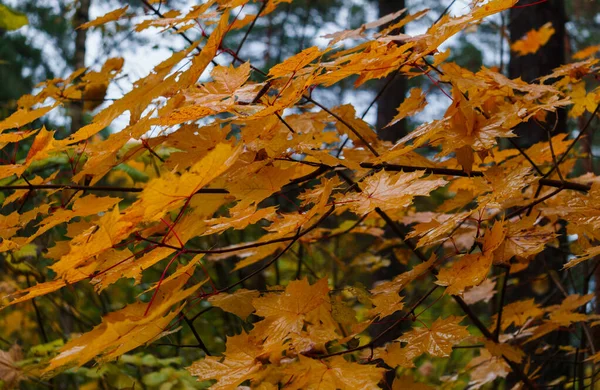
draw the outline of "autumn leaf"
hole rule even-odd
[[[114,21],[120,19],[124,15],[127,10],[129,6],[127,5],[123,7],[112,11],[111,11],[106,14],[88,22],[84,23],[77,27],[79,29],[86,29],[103,25],[109,22]]]
[[[493,260],[493,251],[498,248],[504,240],[505,232],[504,224],[501,222],[496,222],[492,228],[486,231],[484,236],[482,252],[478,253],[462,255],[458,261],[454,262],[450,268],[443,268],[438,272],[436,284],[444,286],[447,286],[445,293],[453,295],[462,294],[466,288],[480,285],[486,278],[490,270]]]
[[[168,325],[181,309],[181,305],[174,311],[169,312],[170,308],[175,304],[185,299],[195,291],[199,286],[192,287],[182,291],[180,289],[190,277],[185,275],[161,285],[161,294],[157,296],[152,308],[146,315],[149,303],[138,302],[111,313],[103,318],[103,322],[92,330],[70,341],[62,347],[59,354],[51,360],[48,366],[44,369],[45,373],[53,372],[68,365],[81,366],[101,353],[101,360],[111,360],[137,347],[153,340],[166,330]]]
[[[471,389],[479,389],[484,385],[493,381],[497,378],[506,378],[510,372],[510,368],[503,358],[497,356],[493,356],[487,349],[480,349],[480,356],[473,359],[467,364],[467,370],[470,370],[470,375],[471,379],[469,383]]]
[[[0,122],[0,132],[8,129],[19,128],[36,120],[40,118],[52,110],[57,106],[55,105],[37,108],[32,110],[25,108],[20,109],[15,112],[5,119]]]
[[[459,260],[452,264],[452,268],[442,268],[437,276],[436,284],[444,286],[447,286],[445,292],[451,295],[456,295],[460,294],[468,287],[476,286],[484,281],[488,274],[493,260],[491,254],[477,253],[479,254],[468,254],[461,256]]]
[[[522,350],[517,347],[508,344],[502,343],[497,343],[490,341],[485,341],[484,344],[485,348],[494,356],[500,358],[504,357],[513,362],[520,364],[526,354]]]
[[[427,102],[425,96],[420,88],[411,89],[409,97],[407,97],[397,109],[398,113],[386,127],[391,126],[403,119],[409,116],[415,115],[417,113],[421,111],[425,108]]]
[[[281,63],[271,68],[269,72],[269,76],[274,77],[282,77],[292,75],[292,76],[314,60],[323,55],[324,53],[315,46],[305,49],[301,52],[287,59]]]
[[[531,54],[535,53],[548,42],[550,38],[555,32],[551,22],[548,22],[538,29],[532,29],[522,38],[511,44],[511,49],[521,55]]]
[[[300,355],[299,360],[296,364],[290,366],[285,373],[292,378],[288,386],[291,389],[343,389],[347,388],[362,389],[380,389],[377,385],[379,381],[383,378],[384,369],[376,367],[372,365],[363,365],[356,363],[346,361],[343,357],[337,356],[328,361],[311,359]]]
[[[189,372],[200,380],[205,380],[216,379],[217,383],[210,388],[213,389],[233,389],[246,380],[251,380],[257,376],[263,365],[259,357],[262,350],[258,345],[254,344],[252,339],[246,334],[242,333],[243,334],[227,338],[227,348],[223,357],[208,356],[201,360],[194,363],[187,368]]]
[[[380,171],[362,181],[359,185],[361,192],[355,193],[350,193],[336,198],[336,202],[347,205],[348,208],[358,215],[364,215],[378,208],[385,212],[398,210],[410,206],[415,196],[426,196],[432,191],[448,183],[442,179],[422,179],[424,172],[401,173],[391,174],[385,171]]]
[[[24,371],[16,364],[21,360],[23,360],[23,354],[22,349],[18,344],[14,344],[8,351],[0,350],[0,379],[7,388],[17,388],[19,383],[20,382],[25,379]]]
[[[383,318],[388,316],[396,312],[403,309],[404,305],[402,296],[392,291],[390,292],[386,292],[379,294],[373,296],[371,300],[375,307],[369,311],[369,315],[375,318]]]
[[[470,335],[465,326],[458,325],[462,321],[463,317],[450,316],[444,319],[440,318],[436,319],[430,327],[420,327],[414,328],[400,337],[399,341],[408,343],[411,348],[415,348],[421,353],[427,353],[432,356],[439,357],[449,356],[452,351],[452,347],[459,343]]]
[[[482,301],[486,303],[490,301],[496,293],[495,286],[496,286],[496,282],[489,279],[485,279],[480,285],[472,287],[464,292],[463,299],[466,303],[470,305]]]
[[[330,303],[328,296],[329,288],[328,289],[327,279],[321,279],[311,287],[306,279],[296,281],[290,282],[286,288],[284,293],[280,294],[271,293],[264,297],[254,299],[252,303],[256,310],[255,314],[265,318],[260,324],[262,330],[268,339],[275,341],[284,340],[289,333],[299,333],[304,325],[304,321],[311,312],[322,307],[329,309]]]
[[[257,291],[242,289],[240,289],[231,294],[223,292],[216,295],[211,296],[208,300],[213,306],[218,307],[226,311],[236,315],[242,319],[246,319],[255,309],[251,302],[260,295]]]
[[[409,344],[402,348],[399,342],[393,342],[386,345],[387,346],[374,349],[373,354],[373,359],[381,359],[390,367],[395,368],[399,366],[405,368],[410,368],[415,367],[414,360],[418,357],[423,354],[422,346],[418,344]],[[370,353],[363,355],[364,359],[370,359]]]
[[[525,324],[527,320],[541,316],[544,313],[534,301],[534,299],[528,299],[511,303],[504,306],[503,310],[501,326],[503,330],[512,324],[519,327]]]

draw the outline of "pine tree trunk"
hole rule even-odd
[[[535,53],[521,56],[511,50],[509,69],[509,77],[512,79],[520,77],[524,81],[532,83],[539,77],[552,73],[553,69],[565,64],[566,35],[565,30],[566,17],[564,6],[564,0],[551,0],[541,3],[534,0],[521,0],[519,4],[520,8],[512,8],[509,12],[509,22],[508,26],[511,42],[521,39],[532,29],[538,29],[548,22],[551,22],[555,32],[548,42]],[[561,252],[548,248],[531,260],[528,269],[510,277],[516,277],[518,281],[517,285],[507,290],[507,298],[505,303],[515,302],[527,297],[536,297],[536,302],[542,302],[546,305],[559,303],[565,298],[559,293],[549,296],[556,288],[548,272],[559,271],[564,263],[565,259]],[[567,131],[566,122],[566,114],[565,110],[559,110],[556,115],[552,113],[547,113],[545,127],[541,127],[533,119],[516,127],[515,132],[519,138],[515,139],[518,145],[525,148],[542,141],[547,142],[549,135],[546,129],[554,127],[554,122],[558,121],[553,135]],[[550,361],[538,375],[548,381],[569,374],[570,367]],[[557,347],[562,344],[568,344],[569,334],[560,330],[545,337],[545,341],[549,344]],[[536,278],[547,276],[545,281],[538,280],[537,285],[548,283],[548,288],[545,292],[541,289],[536,290]],[[562,239],[560,245],[567,245]],[[517,378],[511,378],[509,383]],[[551,349],[548,354],[554,353]]]
[[[516,53],[511,52],[509,68],[509,78],[515,78],[519,77],[526,82],[531,82],[540,77],[551,73],[553,69],[565,64],[565,42],[566,38],[565,29],[566,17],[564,5],[564,0],[551,0],[526,7],[531,3],[537,3],[537,0],[523,0],[518,3],[523,8],[512,8],[509,12],[509,31],[511,43],[525,36],[528,31],[542,27],[546,22],[551,22],[555,32],[548,42],[537,51],[537,53],[520,56]],[[546,132],[531,119],[529,122],[522,124],[516,128],[516,132],[519,136],[518,143],[522,146],[529,146],[535,143],[548,140]],[[566,132],[566,114],[564,110],[560,110],[556,132]],[[553,114],[548,114],[549,127],[553,127],[554,119]]]
[[[405,77],[399,76],[394,77],[391,75],[383,79],[377,89],[378,91],[389,83],[380,97],[377,102],[377,119],[376,126],[378,133],[380,139],[393,142],[397,141],[406,134],[406,128],[405,121],[403,120],[390,127],[384,129],[383,127],[391,121],[397,113],[397,108],[405,98],[407,85]],[[405,0],[379,0],[379,15],[380,17],[397,11],[405,7]]]
[[[86,45],[87,29],[77,29],[75,32],[75,48],[73,58],[73,66],[75,70],[81,68],[85,67]],[[89,20],[89,12],[91,0],[79,0],[73,21],[74,28],[76,28]],[[76,101],[71,104],[71,133],[73,133],[83,126],[83,101]]]

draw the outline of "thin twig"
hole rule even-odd
[[[191,330],[198,343],[197,347],[203,350],[204,352],[207,356],[211,356],[211,355],[194,326],[192,321],[186,316],[182,314],[183,318]]]

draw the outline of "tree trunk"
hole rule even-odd
[[[77,29],[75,32],[75,48],[73,58],[73,66],[75,70],[85,67],[86,45],[87,29]],[[83,100],[71,103],[71,133],[73,133],[83,126]],[[74,28],[76,28],[89,20],[89,12],[91,0],[79,0],[73,21]]]
[[[380,139],[387,141],[395,142],[402,138],[406,133],[406,128],[405,119],[389,127],[383,128],[394,118],[397,113],[397,109],[405,98],[407,85],[406,80],[403,76],[398,75],[394,72],[379,83],[376,87],[376,94],[384,88],[383,92],[377,101],[377,111],[376,128]],[[405,271],[404,267],[394,258],[393,251],[386,254],[391,257],[391,265],[375,272],[374,276],[374,280],[379,280],[392,279],[397,275]],[[378,0],[379,16],[381,17],[399,10],[405,7],[405,0]],[[399,326],[380,340],[382,343],[393,340],[401,335],[406,330],[407,324],[403,324],[403,326]],[[389,323],[372,326],[370,332],[374,337],[383,331],[389,324]],[[386,373],[385,381],[390,389],[395,377],[395,371],[391,370]],[[400,313],[396,313],[387,319],[389,321],[396,320],[400,318]],[[394,236],[390,231],[386,231],[386,236]]]
[[[566,36],[565,31],[566,16],[564,5],[564,0],[553,0],[529,6],[527,4],[536,3],[536,0],[523,0],[518,3],[523,8],[511,8],[509,12],[509,31],[511,43],[521,38],[532,29],[538,29],[546,23],[551,22],[555,32],[548,42],[537,51],[537,53],[520,56],[511,51],[509,69],[509,78],[520,78],[527,82],[531,82],[540,77],[551,73],[553,69],[565,63]],[[523,147],[529,146],[535,143],[548,140],[546,131],[538,126],[534,121],[521,124],[516,128],[516,132],[519,137],[517,141]],[[566,114],[564,110],[558,110],[559,117],[556,132],[566,132]],[[548,117],[549,127],[553,125],[554,118],[551,113]]]
[[[552,73],[553,69],[565,64],[566,35],[565,30],[566,16],[564,6],[564,0],[551,0],[541,3],[534,0],[521,0],[518,5],[522,8],[511,8],[509,12],[509,22],[508,26],[511,43],[521,39],[532,29],[538,29],[548,22],[551,22],[555,32],[548,42],[535,53],[521,56],[511,51],[509,67],[509,77],[514,79],[519,77],[526,82],[534,82],[537,78]],[[564,256],[558,251],[548,248],[531,260],[528,268],[513,277],[517,277],[519,283],[513,288],[508,290],[505,304],[521,300],[525,297],[537,297],[536,301],[540,302],[544,301],[545,305],[560,303],[564,297],[559,293],[554,294],[549,300],[545,299],[556,288],[547,272],[560,271],[565,260]],[[516,127],[515,132],[519,138],[515,139],[516,143],[521,147],[525,148],[542,141],[548,141],[549,134],[546,129],[554,127],[554,120],[558,121],[554,134],[567,131],[566,114],[565,110],[557,110],[558,119],[553,113],[547,113],[545,127],[540,126],[533,119]],[[538,375],[548,381],[563,375],[568,375],[571,367],[550,361]],[[558,331],[544,337],[547,343],[556,347],[563,344],[568,344],[569,336],[568,332]],[[546,277],[546,281],[549,285],[549,290],[536,292],[534,280],[541,277]],[[517,379],[511,376],[508,384]],[[567,245],[562,239],[560,245]],[[555,351],[550,349],[548,356]]]
[[[406,93],[407,84],[405,77],[391,75],[380,82],[376,90],[378,91],[389,83],[380,97],[377,102],[377,117],[376,126],[378,133],[380,139],[393,142],[397,141],[406,134],[406,125],[404,119],[394,125],[384,129],[383,127],[391,121],[397,113],[397,108],[404,100]],[[397,11],[405,7],[405,0],[378,0],[379,10],[379,17],[383,16]]]

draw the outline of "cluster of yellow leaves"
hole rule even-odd
[[[571,267],[599,255],[599,180],[591,175],[563,180],[575,164],[570,141],[562,133],[523,151],[499,148],[499,139],[514,137],[513,129],[522,122],[537,121],[546,126],[559,109],[570,106],[571,117],[597,113],[600,93],[583,77],[598,72],[594,51],[577,54],[582,61],[564,66],[533,83],[509,79],[492,68],[472,72],[446,60],[447,54],[436,52],[439,46],[457,33],[513,6],[517,0],[478,2],[462,16],[445,15],[420,36],[391,35],[393,31],[425,15],[423,11],[409,16],[402,10],[356,29],[327,35],[331,40],[325,48],[309,47],[263,73],[246,62],[210,66],[217,54],[230,52],[222,44],[227,33],[250,24],[257,14],[234,19],[231,11],[249,2],[245,0],[209,0],[186,13],[168,11],[163,19],[147,18],[136,29],[177,27],[181,33],[201,22],[213,30],[198,41],[159,64],[124,96],[96,113],[91,122],[64,139],[56,139],[52,130],[30,128],[36,120],[74,99],[102,100],[109,84],[123,68],[123,59],[109,59],[99,71],[80,69],[68,77],[44,82],[37,93],[20,98],[17,112],[0,122],[0,147],[32,141],[25,158],[0,164],[0,178],[18,186],[2,203],[10,207],[41,190],[45,197],[31,208],[17,208],[0,219],[0,250],[17,268],[19,251],[38,244],[54,278],[26,288],[11,287],[2,297],[2,306],[14,305],[87,280],[100,292],[123,278],[140,285],[144,272],[160,263],[163,276],[151,287],[152,300],[134,303],[106,315],[99,326],[67,343],[44,369],[49,374],[94,360],[107,361],[168,334],[174,328],[187,299],[193,297],[253,323],[252,330],[228,338],[223,356],[207,356],[188,368],[200,380],[215,380],[214,389],[230,389],[247,383],[267,389],[283,385],[293,389],[378,388],[386,367],[367,363],[380,358],[388,368],[413,368],[418,356],[445,357],[470,334],[457,316],[433,319],[430,326],[415,326],[388,344],[362,356],[361,362],[347,360],[340,355],[375,346],[365,339],[365,330],[380,320],[398,314],[416,295],[414,286],[434,273],[437,286],[471,306],[492,299],[497,283],[489,277],[493,264],[509,268],[508,277],[526,268],[533,257],[555,242],[562,227],[577,238],[577,257],[565,265]],[[420,263],[369,289],[346,285],[338,295],[330,290],[327,277],[310,284],[305,278],[267,292],[230,287],[197,293],[203,283],[191,278],[197,265],[236,257],[235,271],[268,259],[286,261],[291,248],[306,249],[323,248],[330,237],[357,234],[371,235],[378,247],[354,257],[348,264],[330,256],[345,273],[351,267],[372,271],[390,263],[377,253],[402,243],[383,238],[383,225],[402,231],[396,222],[411,226],[407,239],[417,239],[413,252],[442,248],[444,256],[419,256]],[[449,88],[449,103],[442,118],[423,123],[394,145],[379,139],[370,125],[358,117],[352,105],[328,108],[310,95],[313,88],[330,86],[352,76],[356,87],[397,71],[406,76],[430,74],[430,55],[442,88]],[[560,328],[597,319],[576,311],[592,297],[571,295],[560,304],[543,307],[531,299],[505,304],[500,322],[501,338],[485,340],[480,355],[465,367],[474,389],[506,374],[524,359],[519,347]],[[422,111],[428,102],[422,88],[413,88],[388,126]],[[546,25],[512,45],[519,54],[535,53],[555,31]],[[242,243],[213,248],[227,230],[260,232]],[[36,167],[67,155],[72,167],[36,177]],[[415,198],[439,194],[446,199],[429,212],[416,212]],[[126,128],[102,140],[97,134],[126,112],[131,120]],[[139,169],[148,180],[119,188],[121,169]],[[130,16],[124,6],[80,27],[89,28]],[[294,212],[270,200],[293,193]],[[351,218],[333,229],[321,225],[330,215]],[[41,248],[41,241],[59,228],[65,228],[54,236],[55,246]],[[121,197],[87,194],[87,190],[133,193]],[[260,16],[272,12],[280,1],[267,1]],[[426,157],[418,152],[421,147],[436,148],[438,155]],[[566,157],[559,176],[555,170],[556,156]],[[189,260],[169,275],[171,263]],[[353,142],[331,153],[347,137]],[[397,378],[393,388],[402,388],[404,382]],[[416,316],[412,308],[403,319]],[[366,33],[389,23],[384,30]]]

